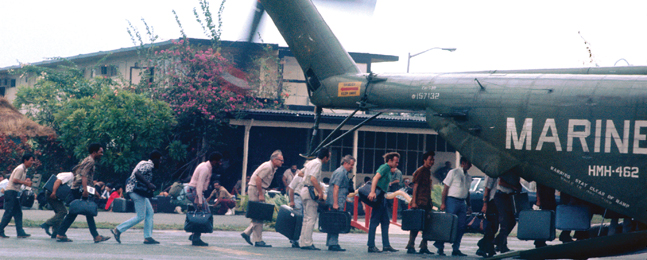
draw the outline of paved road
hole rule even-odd
[[[409,237],[401,231],[390,236],[392,246],[402,251],[394,253],[370,254],[366,252],[366,233],[361,233],[340,235],[340,244],[348,252],[328,252],[325,248],[325,233],[314,233],[315,246],[325,250],[319,251],[308,251],[291,248],[286,238],[275,232],[264,232],[264,240],[275,247],[265,249],[255,248],[247,244],[240,236],[240,231],[220,231],[203,235],[203,240],[211,245],[207,247],[191,247],[187,233],[180,231],[154,231],[153,237],[162,243],[158,245],[143,245],[143,233],[141,229],[132,229],[121,235],[122,244],[118,244],[114,239],[95,245],[87,229],[70,229],[67,236],[75,241],[71,243],[58,243],[51,239],[39,228],[25,228],[33,236],[26,239],[15,239],[15,228],[9,225],[4,232],[12,238],[0,239],[0,259],[187,259],[191,258],[198,259],[332,259],[346,258],[359,259],[391,258],[396,259],[418,259],[425,258],[448,259],[478,259],[475,255],[476,243],[480,236],[465,236],[460,250],[470,256],[461,258],[419,255],[406,255],[404,248]],[[120,213],[100,212],[97,222],[119,223],[133,216],[135,213]],[[226,223],[233,226],[247,226],[250,221],[241,216],[216,216],[215,223]],[[155,214],[155,223],[177,224],[184,222],[184,216],[177,214]],[[52,211],[24,210],[25,219],[43,221],[52,215]],[[510,238],[509,247],[514,250],[532,249],[532,242]],[[647,259],[647,250],[638,254],[607,259]],[[111,235],[110,230],[100,228],[99,233],[105,235]],[[81,216],[77,221],[85,221]],[[380,244],[379,235],[376,242]],[[449,244],[446,249],[452,250]]]

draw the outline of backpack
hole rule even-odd
[[[168,193],[169,193],[170,196],[174,198],[178,197],[182,191],[184,187],[184,186],[182,183],[178,182],[174,182],[171,187]]]

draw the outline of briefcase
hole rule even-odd
[[[555,212],[548,210],[525,210],[520,212],[519,217],[519,224],[517,230],[517,238],[520,240],[541,240],[550,241],[554,240],[556,235],[555,226]]]
[[[71,190],[70,186],[65,184],[61,184],[58,188],[56,192],[56,195],[58,199],[66,203],[69,203],[74,200],[73,196],[71,194]],[[57,174],[52,174],[46,183],[44,187],[44,189],[45,189],[51,192],[53,191],[54,184],[57,179]]]
[[[423,238],[431,241],[448,242],[452,242],[452,243],[456,240],[458,225],[458,217],[453,214],[442,212],[431,212],[429,220],[431,221],[431,224],[426,226],[423,232]]]
[[[402,211],[402,222],[401,229],[411,231],[419,231],[424,230],[425,220],[427,215],[424,209],[409,209]]]
[[[558,205],[556,213],[556,228],[562,230],[587,231],[590,227],[591,219],[591,215],[590,210],[587,206],[564,205]]]
[[[303,215],[296,211],[292,208],[286,205],[282,205],[279,209],[277,216],[275,227],[276,231],[285,236],[290,240],[298,240],[300,236],[302,225],[303,219]]]
[[[53,189],[54,184],[57,179],[57,175],[56,174],[52,174],[46,183],[43,188],[51,192]]]
[[[321,232],[333,234],[342,234],[349,233],[351,227],[350,223],[351,219],[351,215],[347,212],[343,211],[330,210],[332,211],[325,211],[320,213],[319,218],[319,229]]]
[[[250,218],[256,220],[268,221],[272,221],[273,217],[274,209],[274,204],[265,203],[257,201],[248,201],[248,205],[246,214],[246,218]]]
[[[123,198],[115,198],[112,203],[112,211],[115,212],[127,212],[127,201]]]
[[[97,204],[92,201],[85,199],[76,199],[70,203],[69,212],[69,214],[83,215],[90,216],[97,216],[98,212],[98,208]]]
[[[358,189],[358,194],[361,201],[367,205],[373,208],[380,206],[382,201],[384,198],[384,192],[378,187],[377,186],[375,191],[376,195],[376,199],[373,201],[368,199],[368,195],[370,194],[371,190],[371,186],[370,182],[367,182],[367,183]]]
[[[193,211],[186,214],[184,229],[186,232],[195,233],[213,233],[213,216],[211,213],[201,212],[197,212]]]

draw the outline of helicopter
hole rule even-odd
[[[305,76],[310,100],[315,106],[315,130],[322,108],[356,110],[349,117],[360,111],[382,112],[389,111],[423,111],[429,126],[484,173],[493,178],[510,174],[551,187],[593,204],[628,216],[641,223],[647,223],[647,135],[647,76],[644,68],[553,69],[518,71],[493,71],[427,74],[386,74],[362,73],[331,30],[310,0],[259,0],[299,62]],[[647,230],[607,236],[497,256],[502,258],[515,256],[526,259],[566,258],[583,258],[615,255],[645,249],[647,245]],[[326,144],[327,139],[303,156],[310,156]]]

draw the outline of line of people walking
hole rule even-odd
[[[299,241],[290,241],[293,247],[305,250],[321,250],[313,244],[312,234],[319,214],[320,204],[326,204],[330,210],[343,211],[351,188],[351,175],[356,159],[349,154],[341,158],[340,165],[332,174],[327,191],[322,183],[322,165],[330,161],[331,153],[326,147],[319,151],[316,158],[307,162],[302,170],[293,171],[294,175],[288,185],[289,204],[304,215]],[[73,242],[65,234],[78,215],[69,212],[57,194],[58,189],[69,184],[74,199],[88,200],[91,196],[91,188],[97,163],[103,155],[103,147],[98,144],[91,144],[88,148],[89,155],[69,173],[61,173],[56,176],[56,180],[51,191],[47,191],[47,199],[56,214],[41,225],[48,235],[60,242]],[[110,230],[117,242],[121,244],[121,235],[135,225],[144,221],[144,244],[159,244],[152,236],[154,214],[150,199],[156,187],[153,183],[154,171],[160,167],[161,152],[153,151],[147,160],[139,162],[127,180],[125,192],[134,202],[137,215]],[[393,169],[398,167],[401,155],[396,152],[391,152],[384,155],[384,163],[377,170],[370,183],[370,191],[368,198],[377,202],[371,216],[367,243],[368,253],[393,252],[399,251],[391,246],[389,239],[389,207],[386,199],[391,197],[377,196],[377,192],[387,191],[393,183],[392,176]],[[444,187],[442,195],[441,209],[456,215],[464,222],[465,214],[469,213],[469,186],[472,180],[467,171],[471,165],[466,159],[461,158],[461,167],[449,172],[443,181]],[[5,193],[6,209],[0,224],[0,236],[5,238],[4,229],[12,217],[15,221],[18,237],[29,237],[22,228],[22,213],[20,206],[15,198],[20,185],[31,186],[31,181],[26,176],[26,169],[32,166],[35,159],[33,155],[26,154],[21,165],[16,168],[9,179],[10,183]],[[210,154],[208,160],[198,165],[194,172],[188,185],[187,197],[194,204],[196,211],[211,213],[204,194],[210,182],[212,170],[221,163],[222,154],[215,152]],[[423,155],[422,165],[413,175],[413,197],[410,207],[427,211],[432,209],[431,192],[432,182],[430,170],[434,163],[434,152],[428,152]],[[271,154],[270,160],[260,165],[253,173],[248,184],[249,201],[265,201],[265,192],[271,184],[277,169],[283,165],[284,161],[282,152],[278,150]],[[256,247],[272,247],[262,239],[263,221],[252,219],[250,225],[241,235],[246,242]],[[419,253],[414,248],[417,231],[411,231],[406,253],[434,254],[428,249],[426,239],[422,239]],[[86,215],[89,230],[95,243],[107,241],[112,237],[101,235],[97,232],[94,216]],[[329,251],[346,251],[339,244],[337,233],[327,233],[326,245]],[[461,237],[466,225],[459,221],[458,235],[453,244],[452,255],[463,256],[459,249]],[[209,246],[201,238],[201,233],[195,232],[188,237],[194,246]],[[381,225],[382,249],[377,248],[375,241],[376,228]],[[436,241],[435,246],[439,255],[444,255],[444,243]]]

